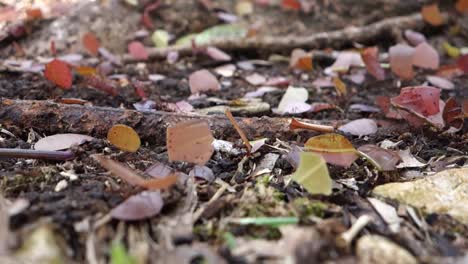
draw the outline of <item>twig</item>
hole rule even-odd
[[[358,233],[370,222],[372,221],[372,217],[368,215],[361,215],[356,221],[348,230],[339,235],[336,239],[336,241],[337,245],[344,248],[349,246]]]
[[[335,130],[333,126],[324,125],[314,124],[309,123],[301,122],[293,118],[292,119],[290,124],[290,128],[291,130],[300,129],[305,129],[314,131],[319,132],[329,133],[333,133]]]
[[[4,148],[0,148],[0,158],[21,158],[36,159],[59,160],[70,160],[74,158],[74,153],[70,151],[48,151],[28,149],[16,149]]]
[[[406,29],[419,30],[423,28],[425,24],[420,13],[406,16],[401,16],[384,19],[378,22],[360,27],[350,27],[340,30],[319,33],[307,36],[300,36],[292,35],[284,37],[272,36],[264,36],[242,39],[232,39],[216,40],[208,44],[202,45],[198,47],[214,46],[226,51],[233,50],[253,50],[251,49],[261,50],[265,49],[271,52],[286,51],[296,48],[321,49],[322,48],[342,48],[348,46],[356,42],[364,44],[368,44],[385,35],[392,35],[392,31],[396,29]],[[181,55],[191,54],[192,50],[191,46],[173,46],[164,48],[154,48],[148,50],[149,58],[156,59],[166,58],[168,53],[172,51],[177,51]],[[122,58],[126,63],[136,60],[127,54]]]
[[[243,141],[245,146],[247,150],[248,155],[250,155],[250,154],[252,147],[247,137],[244,132],[241,128],[237,122],[234,118],[232,114],[229,109],[225,109],[225,114],[236,130],[240,136]]]

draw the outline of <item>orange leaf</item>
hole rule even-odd
[[[434,26],[439,26],[443,24],[444,20],[440,12],[438,5],[435,2],[434,4],[423,6],[421,12],[424,20],[428,23]]]
[[[252,147],[247,137],[244,132],[241,128],[237,122],[234,118],[232,114],[229,110],[230,109],[226,109],[225,113],[228,118],[240,136],[243,141],[245,146],[246,146],[248,154],[250,154]]]
[[[467,11],[468,9],[468,0],[458,0],[456,4],[456,9],[461,13],[463,13]]]
[[[88,32],[84,34],[82,38],[82,43],[88,52],[94,56],[97,56],[98,54],[98,50],[100,46],[99,40],[96,37],[93,33],[89,32]]]
[[[42,12],[40,8],[29,8],[31,9],[27,9],[26,12],[28,19],[33,20],[37,19],[41,19],[43,17]]]
[[[167,145],[169,160],[172,161],[182,161],[195,163],[201,165],[203,165],[210,159],[213,152],[212,142],[214,139],[208,124],[206,121],[196,120],[183,122],[167,128]]]
[[[145,180],[141,186],[147,189],[166,189],[170,187],[176,183],[178,179],[178,176],[175,174],[171,174],[161,179],[157,179]]]
[[[304,50],[300,49],[294,49],[291,54],[290,59],[290,67],[293,68],[300,69],[298,70],[310,71],[313,69],[312,58],[312,54],[310,53],[306,53]]]
[[[299,1],[295,0],[282,0],[281,5],[282,7],[286,9],[299,10],[301,9],[301,5]]]
[[[115,125],[108,131],[107,138],[111,144],[122,150],[132,152],[136,152],[139,148],[141,144],[140,138],[133,128],[122,124]]]
[[[75,70],[79,75],[86,76],[96,75],[97,73],[97,72],[96,68],[91,67],[87,66],[78,66],[74,68]]]
[[[45,70],[44,75],[46,79],[47,79],[58,86],[64,89],[70,89],[72,85],[72,74],[68,64],[60,60],[56,59],[55,59],[45,65]]]
[[[345,83],[338,77],[333,77],[333,82],[337,92],[339,96],[346,95],[347,93],[347,89]]]

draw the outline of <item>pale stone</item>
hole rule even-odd
[[[374,263],[387,264],[393,263],[391,264],[407,264],[418,263],[415,257],[410,254],[407,250],[399,246],[393,242],[383,237],[376,235],[366,235],[357,240],[356,253],[360,264]]]

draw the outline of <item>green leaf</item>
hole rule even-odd
[[[111,264],[136,264],[136,262],[134,258],[128,254],[123,244],[119,241],[115,241],[112,243],[110,255],[111,259]]]
[[[156,47],[167,47],[169,42],[169,39],[170,37],[168,32],[164,30],[155,30],[151,37],[151,38],[153,42]]]
[[[214,26],[205,30],[200,33],[196,34],[191,34],[184,36],[180,38],[176,41],[175,45],[180,46],[187,46],[191,44],[191,40],[194,39],[197,45],[204,45],[219,40],[242,38],[246,37],[247,33],[247,29],[243,26],[236,24],[225,24],[221,25]]]
[[[232,222],[243,225],[265,225],[275,227],[282,226],[280,225],[298,224],[299,220],[297,217],[248,217],[246,218],[242,218],[232,219],[231,222]]]
[[[237,245],[236,240],[233,234],[229,232],[225,232],[223,235],[224,240],[229,248],[229,249],[233,250],[232,249],[236,248]]]
[[[299,166],[295,173],[292,175],[292,179],[304,187],[309,193],[314,194],[319,194],[330,195],[332,191],[332,181],[329,175],[328,169],[325,161],[321,156],[315,153],[309,152],[301,152]]]

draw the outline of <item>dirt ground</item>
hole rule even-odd
[[[360,215],[369,214],[376,218],[360,234],[378,234],[395,242],[423,263],[454,263],[468,251],[468,227],[448,215],[420,213],[425,224],[423,229],[414,222],[402,205],[394,201],[386,201],[395,207],[403,220],[399,232],[393,234],[382,217],[372,208],[367,199],[375,187],[384,183],[408,181],[445,168],[467,166],[468,138],[466,126],[459,133],[443,134],[431,127],[413,129],[405,122],[387,119],[382,112],[350,111],[351,104],[364,104],[376,107],[376,97],[381,96],[397,96],[401,87],[421,85],[430,70],[417,69],[414,79],[402,81],[390,74],[381,82],[367,75],[360,85],[349,78],[363,69],[353,69],[343,79],[349,91],[347,97],[339,98],[333,87],[317,89],[312,81],[324,76],[323,70],[333,63],[333,59],[314,61],[314,70],[305,72],[291,69],[288,61],[268,61],[272,53],[267,50],[235,50],[229,53],[234,64],[246,60],[260,60],[266,63],[247,70],[238,67],[233,77],[216,75],[224,87],[221,91],[208,93],[208,97],[190,101],[195,110],[228,103],[258,89],[244,79],[254,72],[268,77],[283,76],[293,86],[306,88],[309,93],[308,103],[334,103],[338,108],[295,115],[300,118],[328,122],[372,118],[380,124],[377,133],[364,137],[346,136],[356,148],[365,144],[376,144],[386,140],[398,142],[398,149],[408,149],[429,165],[423,168],[379,172],[361,158],[348,168],[328,166],[332,178],[336,183],[330,196],[308,194],[296,183],[288,180],[294,169],[286,157],[278,140],[299,145],[319,133],[308,131],[290,134],[284,138],[268,138],[267,144],[252,156],[216,151],[206,165],[215,176],[230,186],[214,202],[210,201],[223,184],[198,180],[163,191],[164,207],[158,215],[142,221],[127,222],[109,218],[109,211],[142,189],[129,186],[106,171],[90,155],[103,153],[142,173],[158,161],[188,175],[192,167],[186,163],[168,161],[166,145],[143,139],[141,148],[135,153],[120,151],[99,134],[94,140],[72,148],[76,158],[65,162],[10,158],[0,159],[1,191],[7,200],[26,199],[30,206],[9,218],[9,226],[14,238],[10,246],[14,250],[22,247],[32,230],[45,224],[52,230],[63,256],[61,263],[108,262],[111,243],[118,238],[136,259],[136,263],[216,263],[221,260],[230,263],[270,263],[274,258],[260,252],[237,254],[229,244],[227,236],[234,236],[238,245],[249,239],[281,242],[285,236],[282,229],[270,226],[238,225],[227,220],[234,218],[250,217],[297,216],[300,228],[312,228],[316,234],[313,239],[299,245],[292,251],[298,263],[358,263],[356,243],[340,248],[335,238],[351,226]],[[93,3],[80,3],[66,16],[38,21],[31,26],[32,33],[16,41],[27,52],[25,58],[50,57],[49,44],[51,38],[55,39],[58,54],[85,53],[76,36],[90,30],[96,33],[103,45],[116,54],[124,54],[132,32],[142,28],[140,22],[143,6],[131,7],[118,1],[98,1]],[[311,12],[282,10],[279,6],[267,7],[256,6],[254,13],[242,19],[245,24],[259,24],[258,34],[281,37],[310,35],[314,33],[370,24],[386,18],[417,13],[423,4],[419,1],[338,1],[316,0]],[[0,99],[43,100],[58,100],[62,98],[79,98],[87,101],[87,105],[131,109],[142,99],[130,84],[118,83],[116,97],[88,87],[81,76],[75,76],[72,90],[61,90],[38,73],[18,72],[0,68]],[[212,70],[223,64],[199,54],[180,57],[176,63],[169,63],[165,60],[151,60],[114,66],[111,74],[125,74],[125,79],[145,82],[144,90],[149,99],[156,102],[156,111],[167,111],[167,104],[185,100],[191,95],[188,79],[190,73],[203,68]],[[207,10],[197,1],[167,0],[152,15],[153,23],[178,37],[205,29],[220,23],[215,12]],[[51,135],[49,131],[23,124],[0,127],[0,147],[30,149],[39,138]],[[422,31],[441,55],[440,42],[447,41],[461,47],[468,47],[468,38],[464,34],[452,35],[448,32],[457,21],[454,17],[446,25],[436,28],[426,26]],[[263,116],[278,117],[271,109],[277,106],[285,91],[285,86],[260,98],[271,106],[269,110],[257,112],[239,112],[236,116],[259,117]],[[441,91],[441,99],[468,97],[468,74],[451,79],[457,89]],[[249,175],[270,152],[280,155],[271,173],[256,177]],[[384,52],[402,38],[391,38],[403,32],[393,32],[374,42]],[[1,60],[17,58],[12,41],[2,41]],[[60,172],[72,172],[78,177],[63,190],[56,191],[57,184],[66,177]],[[217,138],[234,142],[237,149],[242,149],[242,141],[232,128],[231,133]],[[214,1],[219,9],[234,12],[236,1]],[[205,206],[204,211],[196,222],[185,221],[194,211]],[[163,74],[165,79],[155,82],[148,81],[148,74]],[[100,62],[85,54],[85,60],[95,67]],[[440,9],[452,7],[454,1],[441,1]],[[450,64],[453,60],[447,56],[441,56],[441,65]],[[142,41],[147,46],[153,45],[148,37]],[[289,56],[290,49],[279,55]],[[48,116],[38,116],[46,123]]]

